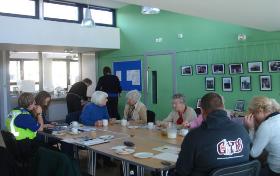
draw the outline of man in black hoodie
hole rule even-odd
[[[189,132],[182,144],[180,153],[176,165],[176,176],[206,176],[214,169],[239,164],[249,160],[250,143],[250,139],[244,127],[238,124],[233,122],[227,117],[227,113],[224,109],[223,99],[218,93],[207,93],[201,100],[201,107],[204,120],[201,126]]]

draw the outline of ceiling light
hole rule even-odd
[[[143,6],[141,12],[141,13],[145,15],[156,14],[160,13],[160,9],[158,8],[151,7]]]
[[[81,24],[82,27],[86,27],[90,28],[95,27],[95,23],[93,19],[92,20],[91,12],[89,6],[89,0],[88,2],[88,6],[85,10],[84,17]]]

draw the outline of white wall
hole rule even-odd
[[[109,49],[120,49],[120,32],[118,28],[108,27],[104,27],[98,26],[94,28],[83,28],[80,24],[72,23],[59,22],[43,20],[11,17],[0,16],[0,25],[1,23],[0,32],[0,44],[17,44],[32,45],[55,46],[80,47],[90,48]]]
[[[96,72],[97,74],[96,65],[96,60],[95,53],[89,53],[85,54],[82,54],[81,59],[81,65],[82,69],[81,76],[82,79],[87,78],[91,79],[92,80],[92,84],[88,89],[87,96],[89,96],[90,97],[95,89],[96,85]]]

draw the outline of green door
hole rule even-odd
[[[147,83],[146,90],[146,102],[149,110],[151,110],[155,112],[156,116],[156,120],[161,120],[165,118],[170,112],[172,108],[171,106],[171,102],[173,93],[173,87],[174,89],[173,82],[174,84],[173,75],[173,70],[172,55],[156,55],[154,56],[147,56],[146,59],[147,65],[146,69],[147,73],[146,78]]]

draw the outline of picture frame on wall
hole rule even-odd
[[[181,75],[184,76],[192,75],[193,74],[192,67],[191,65],[184,65],[186,66],[182,66],[181,69]]]
[[[245,101],[243,100],[237,100],[235,104],[235,108],[234,111],[240,112],[244,112],[245,108]]]
[[[224,74],[225,72],[225,64],[213,64],[212,67],[212,74]]]
[[[215,89],[215,78],[213,77],[206,77],[205,80],[205,90],[210,91],[214,91]]]
[[[223,77],[222,80],[222,90],[225,92],[229,92],[233,91],[232,84],[232,78],[230,77]]]
[[[272,89],[272,84],[271,75],[261,75],[259,76],[260,80],[260,90],[263,91],[271,91]]]
[[[263,71],[263,62],[261,61],[257,61],[259,62],[248,62],[248,73],[262,73]]]
[[[243,91],[251,91],[252,89],[251,81],[251,77],[249,76],[241,76],[240,79],[240,90]]]
[[[196,74],[201,75],[209,74],[208,73],[208,65],[206,64],[200,64],[196,65]]]
[[[243,72],[243,64],[239,63],[240,64],[229,64],[229,73],[232,74],[242,74]]]
[[[280,72],[280,60],[273,60],[275,61],[270,61],[268,62],[269,72]]]
[[[200,108],[201,106],[201,99],[199,99],[201,98],[197,99],[196,108]]]

